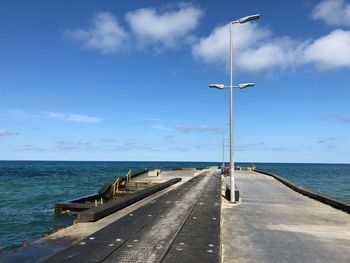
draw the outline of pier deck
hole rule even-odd
[[[217,168],[211,168],[201,171],[169,171],[157,177],[142,175],[133,183],[154,182],[161,183],[180,176],[183,180],[174,185],[93,223],[80,223],[57,232],[18,253],[0,256],[0,262],[115,262],[221,262],[311,262],[349,262],[350,254],[350,218],[349,214],[296,192],[272,177],[261,173],[246,171],[235,171],[236,183],[240,192],[240,203],[234,204],[221,197],[221,193],[230,177],[221,177]]]
[[[217,173],[208,171],[191,179],[177,188],[157,198],[129,214],[114,222],[99,231],[48,259],[44,262],[171,262],[185,262],[193,262],[196,258],[203,262],[220,262],[220,242],[221,176]]]
[[[273,178],[256,172],[236,171],[236,184],[240,191],[241,202],[237,204],[232,204],[224,200],[222,206],[222,244],[223,262],[306,262],[310,263],[317,262],[349,262],[350,256],[350,215],[341,211],[297,193]],[[224,181],[229,181],[227,176]]]

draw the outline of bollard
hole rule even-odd
[[[101,196],[101,202],[100,200],[102,206],[103,204],[103,198]]]
[[[97,204],[97,200],[95,200],[95,207],[97,207],[98,203]]]

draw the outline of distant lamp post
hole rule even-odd
[[[232,89],[235,88],[243,89],[245,88],[252,87],[256,84],[252,83],[244,83],[237,86],[233,86],[233,82],[232,61],[232,48],[233,50],[232,41],[232,33],[233,25],[238,23],[242,24],[251,21],[256,20],[260,18],[260,14],[257,14],[248,16],[230,22],[230,85],[226,86],[223,84],[210,84],[209,87],[219,89],[230,88],[230,169],[230,194],[231,202],[235,201],[235,193],[234,170],[234,152],[233,129],[233,109],[232,105],[233,99],[233,93]]]

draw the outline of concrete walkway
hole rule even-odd
[[[226,201],[222,202],[222,250],[223,262],[309,262],[350,262],[350,215],[295,192],[273,178],[256,172],[236,171],[236,184],[240,190],[241,200],[238,204],[232,204]],[[227,176],[224,181],[228,180]]]

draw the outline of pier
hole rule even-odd
[[[214,167],[206,170],[194,170],[151,171],[138,177],[133,184],[150,182],[155,185],[161,186],[170,181],[171,183],[155,192],[98,220],[80,222],[40,240],[16,253],[0,256],[0,262],[197,262],[311,262],[347,262],[350,257],[350,214],[327,204],[327,197],[321,196],[320,201],[314,199],[317,194],[310,192],[310,197],[307,189],[301,189],[280,177],[249,170],[235,170],[236,185],[240,192],[240,202],[230,203],[224,196],[229,177],[221,175],[220,170]],[[348,202],[340,202],[343,210],[350,208]],[[331,205],[337,201],[332,199]]]
[[[165,262],[191,262],[202,257],[207,262],[218,262],[220,258],[220,231],[221,175],[211,172],[203,172],[175,189],[155,199],[79,242],[48,259],[44,262]]]
[[[224,200],[222,207],[222,244],[223,262],[306,262],[310,263],[317,262],[349,262],[350,256],[350,215],[342,211],[298,193],[272,177],[258,172],[242,171],[236,171],[236,183],[240,191],[241,201],[237,204],[232,204]]]

